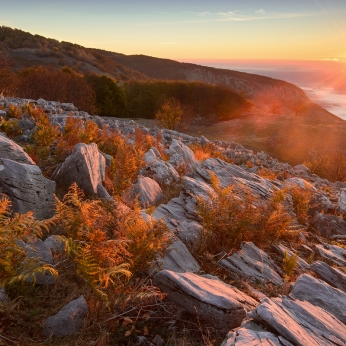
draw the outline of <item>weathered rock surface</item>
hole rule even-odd
[[[334,316],[321,308],[313,305],[305,301],[293,300],[287,297],[280,297],[272,299],[265,298],[257,308],[249,314],[249,317],[254,319],[258,323],[263,324],[295,345],[304,346],[308,345],[315,346],[325,346],[346,345],[346,330],[345,325]]]
[[[334,235],[346,235],[346,223],[343,219],[336,215],[329,215],[321,213],[316,212],[312,220],[311,221],[310,226],[322,236],[326,238],[330,238]]]
[[[87,196],[98,196],[98,186],[101,185],[105,177],[105,173],[106,161],[103,155],[99,151],[97,145],[94,143],[89,144],[79,143],[74,148],[74,153],[69,156],[62,165],[59,166],[53,174],[52,178],[57,184],[57,189],[61,194],[65,194],[68,190],[72,183],[76,182],[78,186],[82,189]]]
[[[291,257],[295,256],[295,253],[283,245],[281,244],[277,245],[278,246],[273,245],[272,247],[276,253],[278,253],[283,259],[285,255],[285,251]],[[297,262],[297,269],[300,271],[304,271],[308,270],[310,266],[309,265],[307,262],[300,257],[298,257]]]
[[[261,326],[250,320],[250,321],[242,324],[241,327],[233,331],[230,331],[221,346],[278,346],[293,346],[289,341],[268,331]]]
[[[346,215],[346,188],[342,188],[340,191],[340,194],[337,205],[337,210],[342,213]]]
[[[24,164],[7,159],[0,159],[0,185],[4,193],[10,197],[12,201],[14,211],[22,214],[32,210],[35,214],[36,218],[41,219],[50,218],[53,214],[55,201],[54,197],[55,189],[55,182],[47,179],[43,176],[39,167],[34,165]]]
[[[0,290],[0,302],[3,302],[7,300],[8,298],[6,291],[4,287],[3,286]]]
[[[326,282],[330,285],[339,289],[345,292],[346,292],[346,274],[338,268],[334,268],[330,266],[326,263],[321,261],[316,261],[310,266],[310,270],[312,270],[318,277],[319,278]]]
[[[33,165],[35,165],[34,161],[32,160],[28,154],[24,152],[23,148],[11,140],[6,137],[2,135],[0,135],[0,158],[9,159],[16,162],[21,163]]]
[[[220,261],[220,264],[232,273],[250,280],[253,281],[270,282],[276,285],[282,284],[283,280],[278,273],[281,273],[281,271],[265,252],[256,247],[252,242],[243,242],[240,250],[229,257]]]
[[[338,289],[332,287],[323,281],[316,279],[309,275],[303,274],[298,278],[293,287],[290,294],[294,298],[303,301],[309,301],[312,305],[320,307],[327,311],[336,317],[342,322],[346,323],[346,293]]]
[[[346,266],[346,250],[338,246],[329,244],[318,244],[314,246],[320,255],[324,258],[329,260],[333,262],[337,265],[344,266]]]
[[[52,235],[45,239],[44,243],[47,249],[54,253],[59,253],[64,252],[65,248],[65,245],[60,236],[56,235]]]
[[[62,337],[72,335],[79,331],[83,324],[83,320],[88,312],[88,306],[83,296],[81,296],[77,299],[72,301],[65,306],[55,315],[48,317],[44,322],[44,333],[47,337],[55,335],[55,336]]]
[[[194,315],[196,313],[201,317],[218,327],[225,328],[231,328],[238,327],[246,316],[248,311],[252,310],[258,304],[255,300],[233,287],[226,284],[219,280],[215,280],[199,276],[192,273],[175,273],[171,271],[164,270],[155,275],[154,282],[159,288],[168,294],[169,299]]]
[[[200,266],[191,254],[183,242],[179,239],[175,239],[172,243],[167,249],[164,257],[158,259],[156,264],[152,271],[153,272],[158,269],[161,270],[170,270],[170,271],[183,273],[186,272],[197,272],[200,270]]]
[[[165,198],[159,185],[156,181],[148,177],[139,176],[137,182],[129,190],[124,193],[123,198],[127,203],[131,204],[137,197],[139,203],[142,208],[148,208],[152,206],[156,205],[163,201]]]
[[[180,141],[175,139],[174,138],[169,148],[170,162],[174,167],[178,167],[182,165],[186,165],[187,170],[192,173],[193,172],[198,168],[200,167],[201,163],[196,159],[194,154],[192,150],[187,146]]]

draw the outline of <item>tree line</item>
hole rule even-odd
[[[167,100],[173,99],[180,103],[187,117],[204,117],[208,116],[220,120],[227,120],[239,116],[241,112],[252,105],[245,95],[234,91],[226,86],[216,85],[198,82],[154,80],[142,81],[132,80],[120,83],[109,76],[92,74],[82,75],[67,67],[60,69],[50,69],[43,67],[33,67],[15,72],[11,70],[4,60],[0,64],[0,92],[6,95],[24,98],[54,100],[62,102],[72,102],[80,109],[90,113],[105,116],[137,118],[153,118]]]

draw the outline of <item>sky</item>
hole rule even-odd
[[[0,0],[0,24],[48,37],[75,43],[88,47],[98,48],[126,54],[141,54],[183,61],[218,61],[244,59],[264,59],[346,61],[346,0],[185,0],[53,0]]]

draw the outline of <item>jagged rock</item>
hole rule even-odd
[[[81,296],[77,299],[72,301],[65,306],[55,315],[48,317],[44,322],[44,333],[47,337],[54,336],[62,337],[67,336],[73,335],[80,330],[83,324],[83,320],[88,312],[88,307],[87,303],[84,298],[84,296]]]
[[[18,124],[20,128],[21,128],[25,131],[26,130],[31,131],[33,130],[35,126],[35,122],[33,120],[25,119],[20,119],[19,121],[18,119]]]
[[[194,154],[192,150],[180,141],[175,139],[173,139],[171,144],[169,148],[169,154],[171,158],[170,162],[174,167],[178,167],[182,165],[186,165],[186,167],[189,172],[193,172],[198,168],[200,167],[200,162],[196,159]]]
[[[338,289],[332,287],[326,283],[320,280],[316,279],[311,276],[307,274],[302,274],[296,281],[289,295],[295,299],[310,302],[312,305],[320,307],[327,311],[336,317],[342,322],[346,323],[346,293]]]
[[[154,267],[152,268],[151,273],[157,271],[157,269],[162,270],[169,270],[174,272],[178,272],[182,273],[187,272],[197,272],[200,270],[200,266],[191,254],[185,245],[182,241],[178,239],[174,239],[167,249],[163,258],[158,258],[156,262]]]
[[[60,236],[56,235],[52,235],[45,239],[44,243],[47,249],[54,253],[59,253],[64,252],[65,248],[65,245]]]
[[[296,172],[300,175],[305,176],[310,176],[311,174],[311,170],[310,172],[309,168],[302,164],[300,164],[295,166],[294,165],[293,170]]]
[[[73,105],[75,104],[71,103],[61,103],[61,108],[66,111],[78,111],[78,108]]]
[[[242,324],[241,327],[229,332],[226,338],[221,346],[282,346],[293,346],[289,341],[268,331],[261,326],[250,320]]]
[[[335,245],[327,244],[323,243],[325,244],[319,244],[315,245],[315,247],[318,252],[320,256],[333,262],[337,265],[344,266],[346,266],[346,250],[342,248]]]
[[[336,215],[329,215],[317,212],[316,213],[311,221],[310,226],[322,236],[326,238],[330,238],[334,235],[346,235],[346,223],[343,219]]]
[[[238,327],[246,316],[247,312],[256,307],[257,303],[255,300],[233,287],[226,284],[221,281],[207,278],[196,275],[192,273],[176,273],[168,270],[164,270],[155,275],[154,282],[163,292],[168,293],[168,298],[189,312],[193,314],[197,313],[201,317],[218,327],[225,328],[231,328]]]
[[[7,114],[5,110],[0,110],[0,117],[2,117],[6,118],[7,116]]]
[[[284,296],[272,299],[265,298],[257,308],[249,314],[249,317],[254,319],[258,323],[263,324],[295,345],[304,346],[325,346],[346,345],[346,330],[345,325],[334,316],[319,307],[315,306],[310,303],[305,301],[293,300]]]
[[[134,185],[128,190],[123,194],[123,200],[130,204],[137,198],[139,203],[142,208],[148,208],[152,206],[156,205],[163,201],[165,198],[159,185],[156,181],[148,177],[139,176],[137,181],[135,185]]]
[[[310,266],[310,270],[312,270],[317,276],[319,278],[326,282],[330,285],[339,289],[345,292],[346,292],[346,274],[338,268],[334,268],[330,266],[326,263],[321,261],[316,261]]]
[[[5,288],[6,287],[2,287],[0,290],[0,302],[3,302],[7,300],[8,298]]]
[[[278,253],[283,259],[285,255],[285,251],[291,257],[295,256],[295,253],[283,245],[281,244],[277,245],[278,246],[273,245],[272,247],[276,253]],[[309,265],[306,261],[299,257],[298,258],[297,269],[300,271],[304,271],[308,270],[310,266]]]
[[[144,155],[144,160],[146,163],[150,165],[152,163],[158,160],[162,160],[162,158],[159,152],[155,147],[151,147]]]
[[[209,180],[210,176],[209,173],[213,172],[219,180],[221,186],[226,187],[230,185],[234,185],[240,187],[245,186],[249,188],[258,196],[266,198],[270,197],[274,191],[278,189],[273,182],[263,178],[253,173],[251,173],[240,167],[234,164],[230,164],[221,160],[217,158],[209,158],[202,163],[202,169],[199,169],[198,172],[203,178]]]
[[[39,167],[32,165],[19,163],[8,159],[0,159],[0,185],[2,188],[3,192],[11,198],[12,202],[13,211],[18,212],[23,214],[29,211],[33,211],[37,219],[43,219],[51,217],[54,213],[54,207],[55,201],[54,197],[55,189],[55,182],[47,179],[43,176]]]
[[[16,162],[21,163],[33,165],[35,165],[35,163],[30,157],[27,153],[24,152],[23,148],[11,140],[6,137],[2,135],[0,135],[0,158],[9,159]]]
[[[340,194],[337,205],[337,210],[342,213],[346,215],[346,188],[342,188],[340,191]]]
[[[182,240],[189,250],[193,252],[198,250],[200,246],[203,228],[202,225],[197,222],[193,221],[188,221],[182,220],[184,221],[177,221],[176,227],[174,230],[179,239]]]
[[[236,274],[252,281],[270,282],[276,285],[282,284],[283,280],[278,273],[282,272],[269,257],[266,253],[258,248],[252,242],[243,242],[240,250],[229,257],[220,261],[220,264],[232,273]]]
[[[206,200],[210,198],[210,196],[215,195],[215,191],[214,190],[211,186],[200,180],[197,180],[186,176],[182,178],[182,187],[184,190],[184,192],[190,195],[200,197]]]
[[[61,194],[65,194],[68,190],[72,183],[76,182],[78,186],[82,189],[87,197],[92,196],[98,196],[98,185],[102,185],[102,182],[105,178],[106,159],[100,153],[96,144],[92,143],[88,145],[83,143],[79,143],[74,148],[74,152],[66,159],[64,163],[57,168],[51,177],[57,184],[57,189]]]

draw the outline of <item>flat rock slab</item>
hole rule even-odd
[[[65,306],[55,315],[48,317],[44,322],[44,333],[47,337],[55,335],[55,336],[62,337],[72,335],[79,331],[83,324],[83,320],[88,312],[88,306],[83,296],[81,296],[77,299],[72,301]]]
[[[338,289],[332,287],[328,284],[323,281],[316,279],[309,275],[303,274],[298,278],[293,287],[291,291],[290,296],[296,299],[309,302],[314,305],[322,308],[332,314],[336,317],[342,322],[346,323],[346,293]]]
[[[170,271],[164,270],[155,275],[154,282],[163,292],[168,293],[169,299],[192,314],[197,313],[202,318],[213,324],[219,328],[231,328],[238,327],[246,316],[247,312],[255,308],[258,303],[252,298],[233,287],[224,283],[217,279],[213,279],[202,277],[192,273],[177,273]]]
[[[28,154],[24,152],[23,148],[11,140],[6,137],[2,135],[0,135],[0,158],[10,159],[11,160],[20,163],[35,165],[35,162],[32,160]]]
[[[259,325],[251,321],[249,321],[243,325],[235,330],[229,332],[226,338],[220,346],[292,346],[294,345],[282,337],[274,334],[268,331]]]
[[[254,319],[258,323],[263,324],[295,345],[304,346],[325,346],[346,345],[346,329],[344,324],[334,316],[321,308],[305,301],[294,300],[285,296],[273,299],[265,298],[257,308],[249,314],[249,317]]]
[[[55,182],[47,179],[43,176],[41,171],[38,166],[20,163],[7,159],[0,159],[0,185],[4,193],[10,197],[12,201],[12,207],[14,212],[18,212],[23,214],[29,211],[34,211],[36,219],[44,219],[53,216],[54,212],[55,198],[54,199],[55,187]]]
[[[283,259],[285,255],[286,252],[290,257],[294,257],[295,255],[295,253],[291,250],[289,249],[285,246],[281,244],[277,245],[278,246],[273,245],[272,247],[276,253],[277,252]],[[297,265],[297,269],[302,272],[308,270],[310,266],[306,261],[299,257],[298,256]]]
[[[330,285],[343,291],[346,292],[346,274],[338,268],[334,268],[330,266],[326,263],[321,261],[316,261],[310,266],[310,270],[312,270],[318,277],[319,278],[326,282]]]
[[[221,265],[231,272],[250,280],[251,281],[270,282],[276,285],[282,284],[283,280],[278,273],[282,272],[281,271],[265,252],[256,247],[252,242],[243,242],[241,245],[241,250],[229,257],[220,261]]]
[[[94,143],[87,145],[83,143],[79,143],[74,148],[74,153],[69,156],[62,165],[57,168],[51,177],[57,183],[57,190],[62,194],[66,194],[72,183],[76,182],[78,186],[82,189],[87,197],[97,196],[101,190],[100,187],[105,178],[106,161],[103,155],[99,151],[97,145]]]
[[[346,223],[343,219],[336,215],[329,215],[321,213],[316,212],[312,220],[311,221],[310,226],[322,236],[326,238],[330,238],[334,235],[346,235]]]
[[[338,246],[324,243],[325,244],[319,244],[315,245],[315,247],[320,256],[333,262],[337,265],[342,266],[346,266],[346,250]]]

